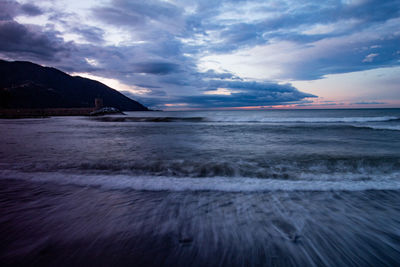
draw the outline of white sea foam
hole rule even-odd
[[[197,178],[183,178],[160,176],[139,176],[117,175],[91,175],[75,174],[55,172],[39,172],[31,173],[5,170],[0,172],[1,179],[18,179],[36,182],[50,182],[64,185],[93,186],[116,190],[127,189],[150,191],[212,191],[235,192],[279,191],[353,191],[376,190],[400,190],[400,174],[396,173],[380,176],[379,179],[367,180],[288,180],[227,177]]]
[[[379,130],[387,130],[400,131],[400,125],[353,125],[356,127],[369,128]]]
[[[351,123],[374,122],[382,122],[387,121],[396,120],[400,119],[400,118],[392,116],[372,117],[285,117],[260,117],[256,116],[252,117],[251,116],[247,117],[241,116],[236,117],[230,116],[222,117],[224,116],[217,116],[214,118],[207,118],[208,121],[219,122],[253,122],[276,123]]]
[[[220,122],[231,123],[242,123],[246,122],[251,123],[354,123],[377,122],[382,122],[396,120],[400,120],[400,117],[390,116],[362,117],[271,117],[260,115],[261,114],[255,115],[244,116],[222,115],[214,114],[210,116],[206,114],[206,116],[191,117],[163,116],[148,116],[144,117],[132,116],[111,116],[91,118],[91,120],[95,120],[105,122],[193,122],[207,122],[216,123]]]

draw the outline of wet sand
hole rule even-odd
[[[0,265],[5,266],[167,266],[369,266],[400,265],[400,199],[398,191],[321,192],[259,192],[243,193],[198,191],[192,192],[109,190],[100,187],[65,185],[8,179],[0,181],[0,235],[2,239],[0,247]]]

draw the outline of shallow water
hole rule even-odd
[[[88,117],[61,117],[38,119],[0,120],[0,236],[3,241],[0,247],[0,263],[8,265],[108,265],[112,264],[142,266],[276,266],[399,265],[400,258],[400,110],[388,110],[211,111],[203,112],[143,112],[129,113],[125,116]]]

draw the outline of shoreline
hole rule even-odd
[[[399,199],[398,191],[370,191],[348,192],[331,191],[323,192],[254,192],[250,193],[224,192],[165,192],[126,190],[104,190],[100,188],[16,180],[0,179],[0,200],[8,205],[0,207],[1,218],[0,233],[4,240],[0,252],[0,264],[8,266],[34,265],[47,266],[82,266],[93,265],[146,266],[243,266],[244,262],[249,266],[285,266],[308,265],[347,266],[359,263],[363,265],[399,265],[399,245],[393,242],[398,239],[398,223],[395,219],[399,212],[395,204]]]
[[[125,114],[121,111],[117,110],[112,110],[115,108],[103,108],[99,109],[94,107],[90,108],[52,108],[30,109],[0,109],[0,119],[12,119],[35,118],[44,118],[56,116],[98,116],[110,114]]]
[[[55,116],[89,116],[91,112],[95,111],[97,108],[44,108],[40,109],[0,109],[0,119],[9,119],[30,118],[41,118]]]

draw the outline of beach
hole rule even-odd
[[[382,266],[394,266],[400,264],[400,109],[369,110],[296,110],[152,112],[138,112],[100,117],[57,117],[34,119],[0,120],[0,238],[0,265],[5,266],[35,265],[40,266],[111,266]]]

